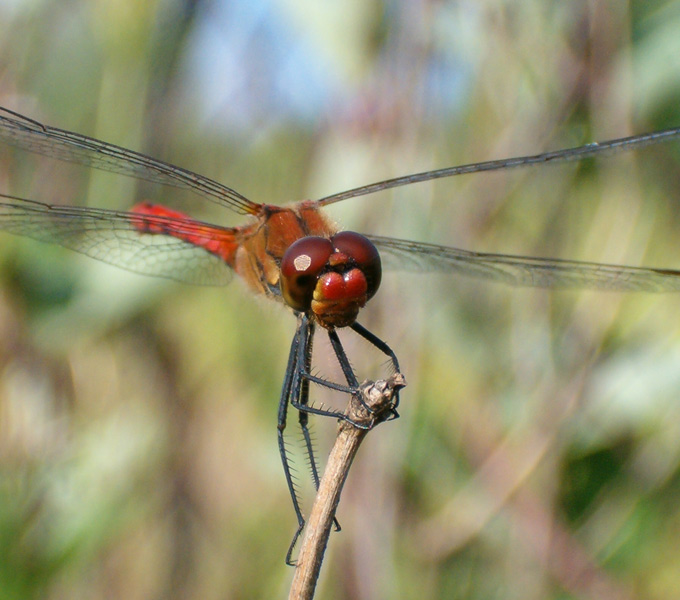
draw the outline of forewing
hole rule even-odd
[[[62,160],[96,168],[170,186],[192,190],[217,203],[241,214],[255,214],[260,206],[250,201],[236,191],[210,179],[187,170],[127,149],[79,134],[43,125],[36,121],[0,107],[0,141],[28,151]]]
[[[680,271],[675,270],[622,266],[565,260],[471,252],[450,247],[368,235],[380,252],[384,267],[388,269],[417,272],[447,272],[501,282],[509,285],[565,289],[572,288],[619,291],[680,292]]]

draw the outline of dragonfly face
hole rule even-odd
[[[338,232],[329,238],[311,236],[300,238],[287,249],[280,264],[281,276],[280,280],[282,296],[288,305],[300,312],[311,312],[319,324],[328,328],[350,326],[356,319],[360,310],[377,291],[381,280],[381,268],[380,257],[376,248],[367,238],[355,232]]]

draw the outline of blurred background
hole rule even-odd
[[[454,1],[170,0],[0,0],[0,104],[47,123],[153,155],[221,181],[255,201],[277,203],[319,197],[394,176],[462,163],[533,153],[680,125],[680,4],[669,1]],[[459,277],[391,272],[360,321],[395,348],[410,386],[402,394],[401,418],[370,433],[351,472],[337,513],[344,530],[331,536],[317,596],[322,599],[665,598],[676,596],[680,583],[680,327],[677,295],[528,291]],[[0,237],[0,599],[285,598],[293,574],[283,558],[296,526],[276,447],[276,407],[295,319],[283,308],[252,297],[239,281],[226,288],[195,288],[127,273],[66,251],[4,234]],[[596,161],[415,185],[334,205],[328,212],[346,228],[484,251],[678,268],[680,144],[675,143]],[[124,209],[147,197],[223,225],[239,224],[239,218],[196,197],[0,147],[0,190],[46,202]],[[384,359],[345,335],[351,359],[375,379],[384,373]],[[335,423],[313,420],[322,464],[332,443]],[[319,338],[314,370],[333,374],[333,359]],[[300,455],[295,462],[303,481],[308,468]]]

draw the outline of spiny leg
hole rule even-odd
[[[358,391],[359,383],[340,340],[336,331],[334,329],[327,332],[333,348],[349,387]]]
[[[293,565],[292,554],[305,524],[297,492],[292,475],[284,438],[288,403],[299,409],[299,421],[302,431],[315,489],[319,488],[319,475],[308,426],[308,413],[318,411],[308,406],[310,379],[307,375],[311,367],[314,326],[305,315],[301,315],[298,320],[298,325],[291,346],[286,373],[279,404],[278,421],[278,442],[285,475],[298,523],[298,527],[294,535],[286,555],[286,564]],[[334,524],[337,531],[341,530],[338,521],[334,517]]]
[[[293,537],[286,556],[286,564],[294,565],[291,557],[305,524],[291,472],[283,434],[285,428],[288,402],[299,411],[299,421],[310,466],[314,487],[318,490],[320,481],[308,424],[308,417],[310,413],[342,419],[362,429],[369,429],[373,426],[355,423],[344,412],[317,408],[309,405],[309,383],[315,383],[331,389],[356,396],[364,403],[360,395],[359,383],[336,331],[332,329],[328,330],[329,338],[348,385],[337,384],[312,375],[311,371],[314,325],[305,314],[298,317],[298,326],[291,346],[286,374],[279,405],[279,418],[278,423],[279,445],[284,471],[298,521],[298,528]],[[399,373],[399,365],[396,356],[386,343],[358,324],[353,324],[351,328],[390,358],[395,371]],[[393,407],[391,411],[392,419],[399,416]],[[334,518],[335,530],[341,530],[338,521]],[[397,392],[395,406],[399,401]]]
[[[333,348],[348,385],[338,384],[312,375],[308,371],[301,373],[301,377],[309,382],[316,383],[324,387],[352,395],[360,394],[359,383],[342,344],[335,330],[330,328],[327,332]],[[356,423],[342,411],[322,409],[303,404],[292,398],[290,403],[298,410],[303,412],[341,419],[357,427],[364,429],[371,429],[371,425]],[[360,325],[356,323],[350,326],[353,330],[389,357],[396,372],[399,372],[399,365],[396,356],[386,343]],[[399,416],[396,410],[391,408],[391,416],[386,420],[393,420]],[[395,394],[394,406],[398,405],[398,390]],[[360,403],[365,404],[363,399],[359,396]],[[372,413],[370,408],[366,406],[367,410]]]
[[[298,410],[298,420],[303,436],[315,489],[318,489],[319,483],[319,477],[310,434],[308,426],[309,414],[303,410]],[[301,357],[304,361],[303,372],[309,372],[311,368],[314,327],[313,323],[308,323],[308,335],[305,336],[308,348]],[[300,405],[307,406],[309,398],[309,380],[301,376],[302,381],[298,401]]]
[[[278,444],[285,477],[298,523],[298,527],[286,555],[286,564],[293,565],[291,557],[296,542],[305,524],[293,478],[285,444],[284,433],[286,425],[288,403],[301,387],[300,369],[297,364],[302,338],[304,334],[302,322],[305,317],[300,317],[298,321],[297,328],[292,341],[283,385],[279,403],[277,426]]]
[[[330,330],[328,333],[332,346],[349,386],[357,390],[358,391],[359,383],[342,344],[335,330]],[[361,395],[357,393],[353,393],[364,407],[367,410],[371,413],[374,411],[367,405]],[[372,423],[369,428],[373,426]]]
[[[349,327],[383,353],[388,356],[396,372],[400,372],[400,369],[397,357],[393,350],[381,339],[361,325],[357,322],[355,322]]]
[[[309,389],[310,379],[304,375],[310,373],[312,362],[313,338],[315,329],[314,323],[305,318],[307,326],[307,333],[302,337],[303,343],[299,357],[297,364],[303,364],[303,369],[300,373],[301,380],[300,395],[297,399],[296,405],[309,408]],[[310,411],[298,409],[299,421],[304,440],[306,452],[311,472],[314,487],[318,492],[320,481],[319,474],[308,424]],[[339,522],[334,517],[334,526],[337,532],[341,529]]]
[[[389,358],[395,373],[400,373],[400,366],[396,355],[389,345],[357,322],[355,322],[349,327],[366,340]],[[387,420],[392,420],[398,418],[399,415],[396,409],[399,404],[399,390],[396,390],[390,416]]]

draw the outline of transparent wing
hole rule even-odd
[[[195,285],[223,285],[229,282],[232,276],[232,269],[219,257],[198,246],[173,236],[140,232],[145,223],[144,217],[131,213],[78,207],[54,206],[11,196],[0,195],[0,230],[17,235],[26,236],[42,242],[57,244],[118,267],[141,274],[161,277]],[[233,244],[233,230],[167,218],[166,222],[176,231],[183,232],[189,237],[197,231],[204,236],[209,226],[211,238]]]
[[[365,185],[318,199],[319,206],[324,206],[347,199],[370,194],[389,189],[438,179],[490,171],[502,171],[547,164],[557,164],[610,155],[615,153],[633,150],[660,143],[674,141],[680,139],[680,127],[663,130],[600,142],[596,142],[577,147],[524,156],[466,164],[397,177],[379,182]]]
[[[445,246],[367,235],[380,251],[385,268],[417,272],[448,272],[520,286],[555,288],[576,288],[601,290],[667,292],[680,291],[680,270],[633,267],[554,259],[472,252]]]
[[[28,151],[62,160],[96,168],[170,186],[192,190],[214,202],[242,214],[255,214],[259,206],[232,189],[210,179],[187,170],[127,149],[72,132],[50,127],[1,107],[0,108],[0,141]]]

